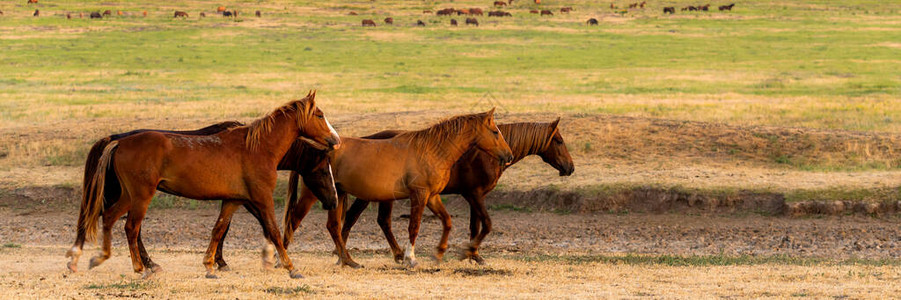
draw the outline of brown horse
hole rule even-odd
[[[186,12],[180,11],[175,11],[174,16],[174,18],[182,17],[185,18],[189,17],[189,16]]]
[[[233,210],[241,204],[247,205],[260,213],[265,235],[276,245],[282,262],[293,278],[302,277],[294,268],[281,243],[275,219],[271,192],[275,185],[277,165],[294,141],[299,138],[323,148],[330,148],[339,143],[339,138],[315,104],[315,93],[310,92],[306,98],[285,104],[263,118],[255,121],[250,125],[232,128],[213,135],[191,136],[159,132],[144,132],[113,141],[105,147],[93,178],[85,191],[77,230],[85,232],[88,241],[95,237],[99,216],[103,213],[103,239],[102,252],[90,260],[93,268],[109,258],[111,247],[111,229],[117,219],[127,212],[126,233],[134,270],[146,277],[152,276],[153,268],[146,269],[139,253],[138,238],[141,223],[152,196],[157,189],[175,195],[202,200],[225,199],[223,210]],[[113,176],[122,191],[118,200],[106,207],[103,201],[108,174]],[[211,275],[216,246],[212,241],[204,263]],[[71,257],[70,266],[75,266],[82,250],[77,242],[66,256]],[[213,241],[221,239],[216,235],[225,230],[216,226]],[[323,203],[324,208],[332,208],[335,203]]]
[[[309,147],[306,141],[295,141],[288,153],[283,157],[278,166],[278,170],[292,170],[300,173],[304,183],[318,199],[326,199],[323,203],[336,203],[337,195],[328,158],[327,152],[319,150],[314,147]],[[109,136],[100,140],[93,145],[89,152],[85,167],[85,178],[93,178],[98,163],[104,149],[110,142],[143,132],[152,131],[190,135],[211,135],[243,124],[236,121],[227,121],[192,131],[171,131],[143,129]],[[107,181],[103,200],[109,205],[120,198],[121,188],[115,180]],[[161,271],[161,267],[152,261],[145,249],[139,231],[138,236],[139,251],[143,264],[151,268],[154,273]],[[225,271],[229,269],[227,264],[222,257],[222,244],[220,241],[217,248],[215,260],[219,271]],[[249,205],[244,206],[258,221],[262,221],[262,216]],[[76,241],[82,246],[85,238],[84,231],[79,231]],[[83,185],[86,190],[89,186],[90,181],[86,180]],[[223,236],[227,233],[230,224],[226,224]],[[69,268],[74,272],[76,265],[70,264]],[[113,172],[109,172],[107,176],[115,176]],[[296,181],[298,177],[291,177]],[[221,209],[226,209],[224,204]],[[267,258],[273,255],[269,254]],[[223,220],[219,222],[227,222]]]
[[[90,188],[102,155],[104,150],[112,141],[116,141],[126,137],[145,132],[152,131],[185,135],[208,135],[218,133],[230,128],[245,125],[236,121],[227,121],[205,127],[197,130],[189,131],[173,131],[142,129],[108,136],[97,141],[90,149],[85,163],[83,185],[83,192],[87,193]],[[103,201],[107,207],[118,200],[122,192],[121,187],[116,179],[115,170],[106,170],[107,174],[107,180],[104,188]],[[77,263],[78,257],[73,255],[77,253],[80,255],[86,236],[84,228],[79,227],[77,230],[76,243],[77,249],[73,248],[67,252],[66,256],[74,258],[67,265],[68,269],[73,272],[77,272]],[[147,259],[143,261],[145,265],[150,267],[156,272],[160,270],[160,266]],[[142,257],[146,255],[146,251],[140,239],[140,234],[139,232],[138,244]],[[100,18],[100,12],[93,12],[92,19],[96,13],[97,18]],[[81,213],[87,213],[87,210],[82,209]]]
[[[365,19],[363,20],[362,21],[362,26],[365,27],[369,26],[371,27],[375,27],[376,25],[376,24],[373,20],[369,19]]]
[[[411,198],[411,208],[409,228],[409,242],[403,253],[403,262],[409,267],[416,267],[414,248],[423,212],[426,205],[440,216],[449,233],[450,217],[440,200],[439,194],[448,183],[454,163],[470,148],[479,148],[493,158],[495,164],[506,164],[513,160],[512,152],[494,122],[493,109],[486,113],[458,116],[441,122],[427,129],[400,133],[391,138],[378,140],[353,138],[342,139],[342,147],[330,154],[339,199],[346,199],[348,194],[375,202],[390,202],[398,199]],[[317,199],[305,188],[301,190],[300,199],[297,198],[296,185],[289,185],[289,200],[286,207],[284,243],[289,244],[293,238],[293,234]],[[361,266],[351,259],[344,246],[345,240],[341,235],[344,201],[339,200],[337,209],[329,212],[327,226],[338,251],[340,264],[355,267]],[[446,242],[438,246],[436,257],[440,260],[447,248]]]
[[[455,163],[451,172],[451,178],[441,194],[460,194],[470,204],[470,244],[464,256],[481,264],[485,261],[478,253],[479,246],[492,229],[491,220],[484,202],[486,195],[494,189],[500,177],[509,166],[531,155],[538,155],[545,162],[558,170],[560,176],[570,176],[574,170],[574,164],[558,128],[559,120],[549,123],[523,123],[503,124],[497,125],[514,153],[514,158],[510,165],[505,166],[498,164],[495,158],[473,148],[465,154]],[[401,259],[402,255],[391,230],[391,218],[392,202],[380,202],[379,207],[378,223],[386,237],[396,260]],[[346,214],[341,236],[346,240],[352,227],[369,203],[362,198],[356,200]],[[398,131],[384,131],[364,138],[383,139],[402,133]]]
[[[475,18],[466,18],[465,22],[467,26],[468,25],[474,25],[478,27],[479,25],[478,20]]]

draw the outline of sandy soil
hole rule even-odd
[[[120,222],[114,232],[114,255],[106,264],[88,271],[86,261],[97,249],[87,245],[79,274],[66,273],[64,253],[74,236],[75,211],[8,207],[0,208],[0,235],[5,246],[0,249],[0,297],[57,298],[109,297],[200,298],[269,298],[291,295],[319,297],[409,298],[418,297],[568,298],[701,297],[790,297],[794,296],[870,298],[901,293],[895,284],[901,275],[896,267],[834,264],[792,265],[768,264],[737,266],[672,266],[592,262],[585,263],[532,259],[544,255],[751,255],[784,255],[796,257],[889,259],[901,255],[898,220],[861,217],[788,218],[751,215],[714,216],[671,214],[560,214],[493,211],[496,231],[488,238],[483,253],[489,263],[483,267],[455,259],[453,254],[440,266],[430,259],[441,228],[436,218],[426,218],[418,249],[421,266],[414,271],[403,270],[389,258],[387,248],[375,223],[375,211],[366,211],[350,239],[351,254],[366,267],[360,270],[335,267],[331,242],[324,227],[325,212],[318,210],[310,214],[290,250],[292,258],[307,278],[291,281],[284,270],[265,271],[260,268],[258,248],[262,245],[259,226],[246,212],[237,214],[224,252],[233,269],[216,280],[204,279],[201,260],[217,210],[212,208],[150,210],[142,233],[153,258],[166,270],[153,280],[141,280],[131,270]],[[451,241],[451,251],[457,251],[467,239],[466,210],[461,200],[449,201],[456,226]],[[404,208],[395,209],[396,232],[402,241],[406,240]]]

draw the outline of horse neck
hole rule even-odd
[[[461,130],[461,132],[449,136],[449,138],[442,138],[433,149],[438,151],[431,151],[433,155],[430,157],[435,159],[430,163],[433,168],[438,168],[442,170],[449,170],[453,165],[462,155],[475,146],[477,139],[475,135],[466,133],[467,130]]]
[[[283,158],[300,134],[300,130],[296,124],[297,113],[293,112],[279,113],[272,117],[276,120],[272,122],[270,130],[261,132],[259,139],[259,143],[253,151],[258,152],[267,153],[279,159]]]
[[[528,129],[512,124],[510,125],[502,125],[498,126],[505,138],[513,153],[513,159],[510,165],[514,164],[528,156],[539,154],[545,150],[546,143],[550,137],[545,135],[541,140],[537,140],[528,136],[525,132]]]

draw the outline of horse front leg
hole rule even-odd
[[[470,243],[465,252],[465,258],[469,258],[479,264],[484,264],[485,262],[478,252],[481,244],[484,239],[492,230],[492,222],[488,213],[487,208],[484,203],[484,194],[469,194],[467,193],[462,196],[469,202],[471,211],[471,220],[481,223],[481,229],[478,233],[471,237]]]
[[[271,190],[267,191],[261,190],[253,193],[250,203],[256,210],[260,212],[261,219],[260,221],[264,234],[269,241],[273,243],[277,250],[279,259],[283,267],[289,271],[291,278],[303,278],[299,271],[294,268],[293,264],[288,256],[283,244],[276,221],[274,210],[274,203],[272,197]]]
[[[339,196],[336,208],[328,212],[328,219],[326,225],[335,245],[339,258],[337,263],[343,266],[345,265],[354,268],[361,268],[362,266],[351,259],[341,234],[345,204],[348,196],[344,194]]]
[[[405,247],[404,256],[404,264],[409,268],[415,268],[417,264],[415,257],[415,242],[419,232],[423,213],[427,202],[432,195],[426,190],[422,190],[420,191],[414,191],[410,193],[411,205],[410,221],[408,229],[409,237],[409,244]]]
[[[448,247],[448,241],[450,232],[452,228],[452,223],[450,214],[447,211],[441,199],[440,195],[436,194],[430,198],[427,204],[429,209],[437,216],[440,218],[443,226],[442,236],[438,246],[437,247],[437,251],[435,255],[436,262],[440,264],[443,260],[443,257]]]
[[[399,263],[403,263],[404,259],[404,253],[398,244],[392,230],[392,221],[391,221],[393,205],[393,201],[379,203],[377,222],[382,230],[394,257],[395,262]]]

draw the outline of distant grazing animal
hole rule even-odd
[[[470,14],[470,10],[468,9],[461,9],[456,11],[457,15],[466,15]]]
[[[699,6],[698,5],[699,10],[704,11],[709,11],[710,4],[705,4],[707,5]]]
[[[117,11],[117,15],[119,16],[123,16],[123,12],[118,10]]]
[[[469,15],[477,15],[482,16],[483,14],[483,10],[479,8],[473,8],[469,9]]]
[[[571,7],[564,7],[560,9],[560,12],[563,13],[568,13],[572,11],[574,9]]]
[[[143,11],[142,13],[144,18],[145,17],[147,16],[147,11]]]
[[[537,10],[530,10],[530,13],[533,14],[539,14],[539,11]]]
[[[206,17],[206,16],[205,12],[202,12],[198,15],[202,18]]]
[[[498,17],[511,16],[513,15],[508,12],[498,11],[491,11],[493,12],[489,12],[488,15],[489,17],[493,16]]]
[[[27,3],[30,4],[34,4],[38,3],[38,0],[28,0]]]
[[[66,16],[67,19],[71,19],[71,14],[67,13]]]
[[[83,18],[83,13],[80,12],[79,14],[79,18]]]
[[[374,21],[370,19],[364,19],[366,20],[362,20],[362,26],[365,27],[376,27],[376,25]]]
[[[255,13],[256,18],[257,17],[261,17],[261,11],[257,10]]]
[[[610,5],[610,9],[615,9],[617,8],[614,3],[611,3]]]
[[[541,4],[541,0],[534,0],[534,3],[537,4]]]
[[[644,1],[639,4],[640,8],[644,9],[646,5],[646,1]]]
[[[549,10],[541,10],[540,13],[541,16],[549,15],[551,16],[554,14]]]
[[[423,10],[423,14],[430,14],[433,12],[430,10]]]
[[[235,15],[230,11],[226,11],[222,12],[222,14],[224,17],[232,17]]]
[[[424,27],[426,24],[421,20],[417,20],[417,22],[416,26],[419,26]]]
[[[103,15],[106,16],[111,16],[112,14],[111,10],[107,10],[103,12]]]
[[[222,6],[218,6],[220,7],[217,7],[217,12],[220,12],[221,13],[226,11],[226,7]]]
[[[598,25],[598,20],[594,18],[590,18],[587,22],[588,25]]]
[[[40,15],[40,14],[39,10],[36,9],[33,14],[34,17],[39,17]]]
[[[436,15],[439,16],[449,16],[454,13],[456,12],[456,10],[452,8],[445,8],[447,9],[442,9],[436,12]]]
[[[355,16],[359,14],[353,11],[352,11],[347,14],[353,16]]]
[[[629,5],[630,10],[632,8],[636,8],[638,7],[638,3],[632,3],[630,4]]]
[[[664,7],[663,10],[664,15],[665,13],[674,14],[675,12],[675,7]]]
[[[185,12],[181,11],[180,11],[175,11],[174,16],[174,18],[181,17],[186,18],[190,16]]]
[[[494,6],[499,7],[507,6],[507,3],[502,1],[495,1],[494,4]]]
[[[238,11],[236,10],[232,10],[232,14],[234,17],[238,17]]]
[[[455,19],[451,19],[450,21],[450,25],[453,26],[457,26],[458,24],[458,23]]]
[[[385,18],[384,21],[386,24],[393,24],[393,18],[389,17],[387,18]]]
[[[474,25],[478,27],[479,25],[479,24],[476,18],[467,18],[465,22],[466,22],[466,25]]]
[[[95,12],[97,11],[90,13],[90,18],[93,19],[102,19],[102,16],[100,12]]]
[[[728,10],[731,11],[735,4],[733,3],[729,5],[719,6],[719,10],[722,11]]]

